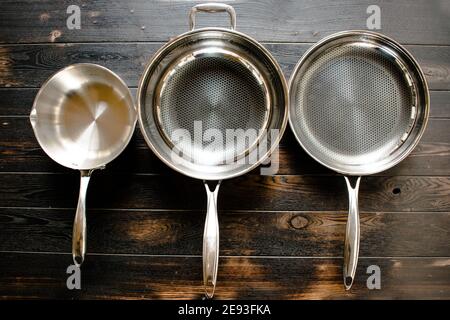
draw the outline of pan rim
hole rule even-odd
[[[385,157],[371,163],[370,169],[362,169],[356,168],[353,170],[346,170],[323,161],[320,156],[315,155],[303,142],[294,126],[294,122],[291,107],[293,99],[290,99],[288,110],[289,125],[296,139],[305,152],[320,164],[334,171],[345,175],[354,176],[369,175],[378,173],[386,170],[396,165],[406,158],[415,148],[419,142],[426,128],[429,116],[430,103],[429,92],[429,88],[422,69],[416,60],[409,51],[396,41],[385,35],[377,32],[362,30],[347,30],[334,33],[322,39],[310,47],[302,56],[295,66],[289,80],[289,96],[295,92],[293,89],[294,81],[297,77],[300,69],[305,61],[319,48],[331,41],[341,38],[352,36],[367,36],[379,39],[383,42],[393,46],[397,52],[399,52],[411,62],[415,72],[421,83],[420,84],[424,91],[423,96],[424,102],[422,107],[423,119],[417,132],[413,135],[409,135],[403,144],[409,139],[413,139],[406,149],[399,152],[400,148],[394,150],[393,154],[398,154],[398,156],[387,162]],[[414,127],[418,125],[415,119]]]
[[[37,93],[33,103],[29,118],[31,123],[31,118],[36,109],[39,98],[42,94],[48,84],[57,76],[61,73],[71,69],[83,66],[94,67],[111,74],[114,77],[123,85],[130,98],[132,108],[133,119],[131,125],[132,129],[124,141],[121,147],[116,154],[107,161],[103,162],[99,166],[93,167],[75,166],[71,164],[67,164],[63,163],[54,157],[51,152],[48,152],[47,147],[42,142],[38,135],[34,126],[32,125],[33,132],[35,137],[43,151],[54,161],[63,166],[71,169],[80,170],[91,170],[95,169],[102,168],[106,165],[111,162],[119,156],[126,148],[133,137],[137,121],[137,109],[135,104],[133,100],[133,97],[129,88],[123,80],[123,79],[110,69],[98,64],[92,63],[76,63],[67,66],[55,72],[49,77],[44,81]]]
[[[251,37],[238,31],[225,28],[215,27],[207,27],[192,30],[181,34],[175,37],[158,49],[155,53],[149,60],[140,79],[136,95],[138,119],[140,130],[148,146],[158,158],[170,168],[182,174],[196,179],[207,180],[221,180],[230,179],[244,174],[256,168],[269,157],[278,146],[287,126],[288,120],[289,94],[287,81],[280,66],[269,51],[261,44]],[[238,170],[228,170],[232,173],[204,173],[200,171],[194,172],[194,170],[184,170],[162,155],[158,147],[156,147],[144,128],[146,126],[142,114],[145,108],[140,97],[144,97],[149,73],[151,68],[155,63],[168,48],[180,41],[198,33],[209,32],[215,31],[228,33],[249,42],[257,48],[270,62],[277,74],[280,81],[283,92],[284,104],[284,111],[282,115],[282,120],[278,135],[274,141],[263,156],[258,157],[258,161],[253,164],[236,164],[241,168]]]

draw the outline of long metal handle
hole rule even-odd
[[[78,267],[80,267],[84,260],[86,248],[86,196],[87,190],[91,175],[93,170],[81,170],[80,188],[79,195],[78,203],[73,227],[72,248],[72,252],[74,264]]]
[[[355,276],[358,260],[360,236],[360,227],[358,203],[358,194],[361,177],[358,177],[354,189],[348,177],[344,177],[347,185],[349,201],[349,210],[346,231],[344,249],[344,282],[346,290],[350,289],[353,283]]]
[[[213,190],[210,189],[208,184],[205,180],[204,183],[207,195],[207,213],[206,217],[203,241],[203,276],[205,292],[207,298],[212,298],[214,294],[216,284],[219,254],[219,228],[217,212],[217,197],[220,184],[220,180]]]
[[[189,15],[189,21],[190,31],[194,30],[195,26],[195,16],[197,12],[205,12],[210,13],[223,12],[227,12],[230,17],[231,30],[236,30],[236,15],[235,11],[233,7],[229,5],[221,3],[203,3],[195,6],[190,10]]]

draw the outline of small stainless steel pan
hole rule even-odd
[[[40,145],[50,158],[62,165],[69,168],[80,170],[81,176],[79,197],[73,229],[72,250],[74,263],[79,267],[84,259],[86,247],[86,193],[91,174],[96,169],[101,169],[120,154],[124,150],[131,138],[134,131],[137,117],[136,112],[129,89],[121,79],[111,71],[99,65],[83,63],[69,66],[56,73],[45,82],[39,91],[35,99],[30,116],[30,120],[36,137]]]
[[[381,172],[397,164],[409,154],[417,144],[425,129],[429,111],[428,87],[424,75],[416,61],[401,45],[389,38],[380,34],[366,31],[347,31],[332,35],[319,42],[306,52],[295,68],[290,81],[290,100],[289,113],[290,125],[297,139],[306,152],[323,165],[337,172],[350,176],[357,176],[354,188],[349,178],[345,176],[349,197],[349,211],[344,248],[344,281],[346,289],[350,289],[354,279],[358,258],[360,230],[359,226],[358,195],[360,176]]]

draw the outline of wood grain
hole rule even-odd
[[[301,212],[233,211],[219,210],[220,230],[220,255],[225,256],[285,256],[342,257],[345,226],[347,219],[347,212]],[[128,254],[173,255],[201,255],[203,228],[205,216],[205,210],[188,211],[164,210],[98,210],[88,209],[88,253]],[[450,212],[416,212],[404,213],[382,212],[361,212],[361,235],[360,256],[367,257],[446,256],[450,249]],[[0,251],[70,252],[73,217],[75,213],[73,209],[35,209],[5,208],[0,211]]]
[[[22,117],[0,118],[0,172],[69,172],[69,170],[56,163],[48,157],[40,147],[35,138],[28,118]],[[380,175],[450,175],[450,143],[448,138],[450,134],[450,119],[438,119],[430,119],[426,131],[419,144],[409,157],[396,166]],[[171,169],[165,165],[154,155],[145,142],[138,127],[133,138],[124,153],[120,155],[117,159],[107,166],[106,172],[111,173],[117,172],[126,173],[170,173]],[[279,155],[273,157],[273,167],[278,166],[277,174],[281,175],[320,174],[325,174],[329,175],[334,173],[319,164],[304,152],[288,127],[280,144]],[[260,174],[260,170],[255,170],[253,174]]]
[[[246,175],[224,182],[221,187],[218,203],[220,210],[240,210],[295,211],[332,211],[347,210],[347,193],[344,180],[341,176],[269,176]],[[202,182],[175,173],[165,175],[111,174],[99,171],[93,174],[88,192],[88,208],[145,209],[167,209],[204,210],[206,202]],[[370,176],[363,178],[360,189],[359,202],[361,211],[384,211],[407,212],[414,211],[445,212],[450,211],[450,177],[388,176]],[[4,207],[41,207],[74,208],[77,200],[79,177],[77,173],[63,174],[17,174],[0,174],[0,198]],[[400,189],[397,194],[393,189]]]
[[[28,117],[35,97],[38,91],[38,88],[0,88],[0,95],[1,99],[0,110],[0,117],[19,117],[24,116]],[[430,118],[450,118],[450,91],[431,91],[430,94]],[[136,97],[136,88],[131,87],[130,90],[133,97]]]
[[[101,0],[93,2],[87,2],[78,0],[52,1],[41,1],[38,6],[32,0],[12,1],[3,1],[3,9],[0,13],[0,41],[6,43],[66,42],[107,41],[164,41],[188,30],[188,22],[187,15],[193,3],[189,1],[148,1],[144,0],[116,1]],[[334,1],[331,5],[327,0],[312,1],[300,0],[278,1],[274,0],[252,1],[230,1],[237,13],[237,29],[261,41],[304,42],[315,42],[327,35],[338,31],[367,28],[368,8],[375,3],[370,0],[347,1],[343,0]],[[402,43],[423,44],[448,44],[450,33],[448,26],[449,3],[445,0],[417,0],[413,2],[405,0],[393,1],[384,0],[375,2],[382,8],[380,31],[395,38]],[[81,10],[81,30],[68,30],[65,23],[69,15],[66,12],[67,7],[77,3]],[[198,26],[228,26],[228,18],[224,15],[203,15],[198,18]]]
[[[426,130],[418,145],[408,157],[400,163],[392,168],[376,175],[450,175],[450,122],[446,119],[435,118],[429,120]],[[327,174],[332,172],[320,165],[302,150],[292,132],[287,130],[280,145],[279,152],[279,169],[278,174]]]
[[[215,295],[215,299],[411,299],[417,299],[419,291],[422,299],[448,299],[450,295],[450,285],[448,281],[450,273],[450,262],[448,258],[360,258],[354,284],[351,291],[345,291],[342,284],[342,259],[314,258],[265,258],[229,257],[220,259],[218,275],[218,282]],[[0,297],[4,299],[18,298],[97,299],[201,299],[203,295],[201,276],[201,257],[119,256],[101,255],[97,256],[89,255],[82,269],[82,290],[69,291],[66,287],[66,269],[71,262],[71,255],[51,254],[30,254],[0,253],[0,259],[9,262],[0,264]],[[369,265],[379,265],[381,272],[381,290],[368,290],[366,286],[368,275],[366,271]]]
[[[187,12],[193,5],[192,1],[138,0],[59,1],[5,0],[0,13],[0,258],[0,299],[26,298],[89,299],[199,299],[203,297],[201,261],[201,245],[206,202],[202,183],[169,170],[148,149],[138,129],[126,151],[105,169],[94,173],[88,193],[88,255],[82,271],[82,291],[69,291],[66,287],[66,267],[73,262],[70,254],[72,225],[78,193],[79,177],[77,172],[63,168],[48,158],[36,142],[28,118],[35,95],[44,81],[56,71],[72,63],[91,62],[106,66],[121,76],[135,95],[137,84],[148,58],[169,39],[187,30]],[[347,216],[347,195],[343,178],[320,165],[307,156],[288,129],[280,145],[278,176],[260,176],[258,170],[241,177],[223,182],[219,195],[221,254],[216,299],[450,299],[450,29],[448,24],[450,2],[446,0],[389,1],[347,0],[249,1],[237,0],[230,3],[236,8],[238,29],[260,41],[272,52],[287,78],[302,55],[313,43],[334,32],[351,29],[366,29],[367,7],[375,3],[381,7],[381,32],[402,43],[416,57],[426,76],[431,92],[431,119],[421,142],[411,155],[396,167],[377,175],[362,178],[360,194],[361,224],[361,249],[356,281],[350,293],[344,290],[342,280],[343,235]],[[368,265],[379,265],[382,273],[382,290],[368,290],[366,286]],[[81,7],[82,30],[66,29],[67,7],[74,4]],[[201,14],[198,18],[199,26],[227,26],[227,16]]]
[[[0,46],[0,87],[40,87],[45,80],[58,70],[73,63],[87,62],[100,64],[117,73],[129,86],[136,87],[140,77],[148,60],[157,49],[165,43],[129,43],[125,44],[111,43],[92,43],[72,44],[15,45],[8,45]],[[426,76],[430,89],[435,90],[450,90],[450,46],[424,46],[412,45],[406,47],[418,61]],[[264,44],[280,64],[286,77],[289,78],[294,67],[301,57],[312,44]]]

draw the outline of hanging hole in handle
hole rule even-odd
[[[199,4],[195,6],[190,10],[189,15],[189,27],[191,31],[195,29],[196,20],[195,17],[197,12],[215,13],[220,12],[227,12],[230,18],[230,29],[235,31],[236,27],[236,15],[235,11],[233,7],[229,5],[220,3],[202,3],[204,4]]]
[[[394,195],[397,195],[401,193],[401,189],[397,187],[393,189],[392,192]]]
[[[346,289],[347,290],[349,290],[352,285],[353,281],[353,278],[349,276],[345,277],[344,281]]]
[[[205,288],[205,297],[209,300],[214,299],[215,287],[216,286],[210,279],[207,284],[206,283],[204,290]]]
[[[83,257],[78,255],[73,255],[73,261],[76,267],[80,268],[84,261]]]

